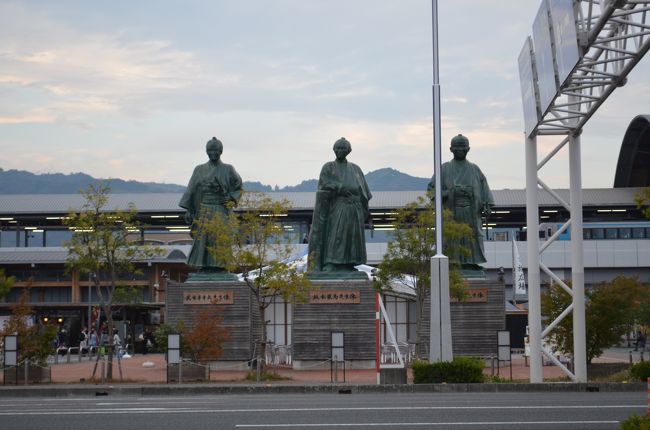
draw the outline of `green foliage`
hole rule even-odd
[[[293,248],[284,236],[284,231],[281,221],[291,206],[287,200],[277,201],[260,193],[245,193],[239,203],[242,210],[233,212],[228,216],[216,216],[199,222],[197,229],[211,237],[216,245],[208,250],[219,264],[231,272],[240,270],[247,274],[245,281],[252,294],[260,314],[264,316],[264,311],[271,303],[271,297],[279,296],[292,303],[306,302],[311,284],[308,278],[298,271],[297,267],[289,261],[293,254]],[[266,321],[262,317],[258,336],[263,345],[261,353],[263,357],[266,340]]]
[[[640,362],[633,365],[629,370],[630,377],[635,380],[639,380],[645,382],[650,378],[650,361],[643,361],[645,362]]]
[[[430,293],[430,258],[434,255],[435,241],[435,215],[432,200],[421,198],[396,211],[395,229],[387,246],[387,251],[378,267],[378,280],[382,290],[390,290],[394,281],[406,281],[406,277],[414,283],[417,301],[418,317],[416,326],[417,344],[421,345],[426,342],[427,333],[422,332],[422,320],[425,316],[424,304]],[[472,236],[472,230],[468,225],[455,222],[452,213],[445,209],[443,216],[444,251],[447,256],[465,254],[469,251],[459,246],[460,239]],[[464,300],[467,296],[467,285],[459,270],[460,263],[450,258],[450,296],[458,300]],[[422,348],[417,347],[420,354]]]
[[[162,324],[157,327],[153,334],[155,342],[155,352],[166,352],[168,345],[168,334],[181,334],[181,342],[182,344],[183,334],[185,331],[185,324],[181,319],[176,325],[166,324]],[[181,343],[181,349],[183,346]]]
[[[484,366],[483,362],[479,359],[467,357],[455,357],[452,362],[440,362],[430,363],[421,361],[417,361],[412,364],[414,383],[480,383],[484,381],[483,370]]]
[[[646,284],[642,284],[640,287],[640,293],[638,299],[638,307],[634,311],[633,317],[636,324],[647,328],[650,327],[650,285]]]
[[[264,382],[271,381],[283,381],[290,380],[290,378],[285,377],[274,372],[263,371],[260,375],[260,381]],[[245,380],[253,382],[257,381],[257,375],[256,371],[251,371],[246,374]]]
[[[650,430],[650,417],[637,415],[636,414],[631,416],[620,424],[619,430]]]
[[[638,207],[646,218],[650,218],[650,186],[645,188],[641,189],[639,193],[634,196],[635,201]]]
[[[138,288],[129,286],[118,286],[115,290],[113,299],[115,304],[134,304],[140,302],[140,294],[141,292]]]
[[[15,277],[11,276],[6,276],[3,268],[0,268],[0,299],[6,296],[9,292],[13,286],[15,282]]]
[[[71,211],[64,223],[73,231],[72,239],[66,244],[68,250],[67,269],[71,272],[75,271],[81,276],[89,276],[95,286],[95,290],[107,319],[108,332],[113,333],[112,311],[119,298],[124,299],[124,294],[117,291],[119,275],[137,273],[135,262],[159,254],[158,249],[141,244],[139,235],[135,234],[140,226],[135,220],[137,210],[132,203],[127,211],[117,210],[111,211],[107,209],[109,199],[110,187],[106,182],[90,185],[82,192],[84,203],[79,212]],[[112,381],[112,354],[109,355],[107,378]],[[109,350],[113,349],[113,337],[109,335]]]
[[[12,314],[10,317],[0,329],[0,338],[9,335],[17,334],[18,350],[18,363],[26,360],[35,365],[42,366],[46,365],[47,357],[54,352],[53,344],[56,337],[57,331],[56,327],[47,325],[41,328],[38,324],[31,324],[35,313],[32,308],[28,305],[29,288],[26,288],[17,303],[13,304],[11,308]]]
[[[586,331],[587,361],[591,364],[592,359],[601,355],[604,349],[616,345],[621,337],[626,333],[633,322],[645,290],[643,285],[635,278],[621,276],[616,278],[610,283],[604,283],[593,287],[585,291],[585,309]],[[559,285],[553,284],[546,293],[542,294],[542,313],[549,317],[549,321],[554,321],[572,302],[571,296]],[[555,328],[549,336],[549,340],[554,344],[558,351],[567,354],[573,354],[573,328],[572,315],[568,314]]]

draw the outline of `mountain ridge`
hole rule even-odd
[[[69,174],[55,173],[37,174],[23,170],[4,170],[0,167],[0,194],[74,194],[90,185],[105,180],[96,178],[82,172]],[[367,183],[372,191],[413,191],[426,190],[430,178],[424,178],[412,176],[388,167],[369,172],[365,175]],[[115,178],[110,179],[111,193],[176,193],[183,192],[186,187],[181,185],[150,182],[143,182]],[[317,190],[318,179],[307,179],[296,185],[282,187],[267,185],[257,181],[244,181],[244,188],[249,191],[270,192],[274,191],[291,192],[313,192]]]

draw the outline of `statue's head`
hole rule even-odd
[[[454,159],[459,160],[465,160],[466,156],[470,149],[469,141],[466,137],[461,134],[459,134],[453,138],[452,137],[451,143],[450,150],[454,155]]]
[[[223,145],[221,141],[214,137],[206,143],[206,151],[211,161],[218,161],[223,151]]]
[[[351,145],[349,141],[343,137],[342,137],[334,143],[333,150],[335,152],[337,159],[341,160],[346,158],[346,157],[351,151]]]

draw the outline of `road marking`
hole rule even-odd
[[[95,415],[99,414],[160,413],[172,414],[177,413],[245,413],[310,412],[382,411],[393,410],[399,411],[430,410],[491,410],[552,409],[628,409],[645,408],[645,405],[561,405],[553,406],[545,405],[535,406],[531,405],[523,406],[438,406],[404,407],[389,406],[385,407],[354,407],[342,408],[338,407],[320,408],[281,408],[247,409],[210,409],[188,408],[140,407],[108,408],[59,410],[54,409],[34,411],[10,411],[4,410],[0,412],[0,416],[59,415]]]
[[[312,428],[335,427],[390,427],[392,428],[406,426],[465,426],[469,425],[474,426],[510,426],[539,425],[560,425],[572,424],[607,425],[618,424],[620,421],[518,421],[514,422],[504,421],[495,421],[491,422],[446,422],[442,423],[432,422],[421,423],[423,422],[385,423],[347,423],[325,424],[243,424],[234,425],[237,428]]]

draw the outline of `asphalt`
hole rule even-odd
[[[0,371],[0,396],[55,396],[120,394],[129,395],[186,394],[312,392],[362,392],[479,391],[483,392],[512,391],[646,391],[646,383],[591,383],[581,384],[569,383],[561,369],[551,365],[543,366],[544,384],[528,384],[530,369],[522,356],[512,356],[512,378],[515,383],[455,384],[413,384],[410,369],[407,374],[407,384],[397,385],[378,385],[375,369],[346,369],[345,374],[339,370],[338,382],[332,383],[332,371],[328,368],[297,370],[284,366],[270,367],[283,379],[259,383],[245,379],[249,371],[239,370],[240,363],[222,365],[217,369],[210,369],[210,383],[167,383],[166,363],[163,354],[136,355],[121,361],[121,371],[114,362],[113,383],[101,383],[101,363],[84,357],[80,363],[77,356],[70,356],[70,364],[65,357],[57,364],[51,364],[51,384],[5,385]],[[608,350],[595,361],[602,363],[628,363],[630,358],[629,348],[616,348]],[[484,373],[488,375],[497,374],[504,380],[510,380],[510,363],[503,362],[485,368]],[[637,361],[641,358],[638,352],[633,352],[632,361]],[[97,363],[96,378],[92,378],[94,368]],[[645,352],[646,360],[650,353]]]

